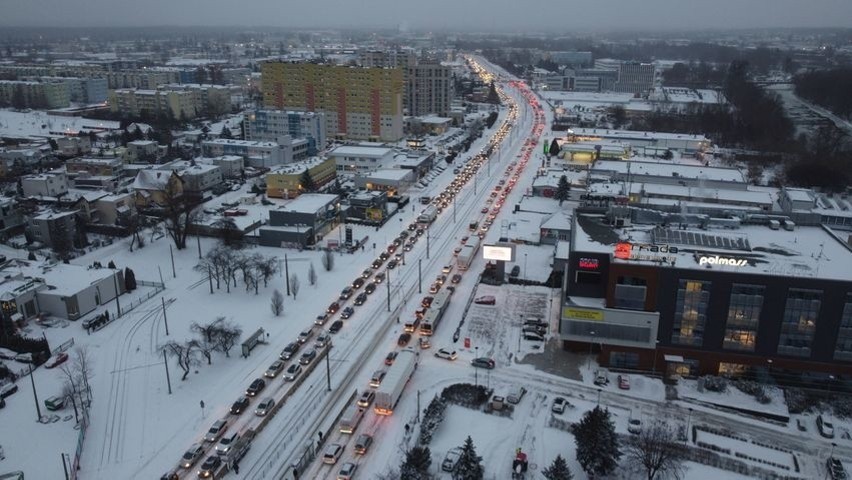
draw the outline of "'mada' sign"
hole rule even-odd
[[[699,265],[722,265],[740,267],[749,265],[749,260],[744,258],[722,257],[718,255],[701,255],[697,257]]]

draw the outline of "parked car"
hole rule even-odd
[[[565,398],[561,397],[555,397],[550,410],[554,413],[561,414],[564,412],[568,402]]]
[[[618,387],[621,389],[625,390],[629,390],[630,388],[630,381],[629,376],[623,374],[618,376]]]
[[[203,462],[200,468],[197,473],[199,478],[208,478],[212,477],[217,469],[221,466],[222,460],[220,456],[216,455],[211,455]]]
[[[302,371],[301,365],[297,363],[293,363],[288,368],[285,373],[283,377],[285,381],[294,381]]]
[[[337,475],[337,480],[351,480],[354,474],[357,469],[357,464],[350,462],[345,462],[342,466]]]
[[[250,385],[245,392],[247,396],[252,397],[256,396],[259,393],[265,388],[266,382],[261,378],[256,378]]]
[[[368,297],[366,292],[361,292],[356,298],[354,302],[354,304],[358,306],[362,305],[366,302]]]
[[[365,408],[371,405],[375,397],[375,392],[372,390],[365,390],[361,395],[357,403],[360,406]]]
[[[514,265],[509,274],[509,276],[513,278],[517,278],[520,274],[520,266],[516,265]]]
[[[333,322],[331,326],[329,328],[329,333],[335,334],[339,332],[342,328],[344,323],[340,320],[336,320],[338,321]]]
[[[384,361],[385,365],[389,365],[388,366],[392,365],[394,361],[398,354],[398,352],[394,351],[390,351],[387,355]]]
[[[598,370],[595,374],[594,384],[598,386],[603,386],[609,383],[609,381],[606,372],[603,370]]]
[[[214,442],[224,433],[228,426],[228,420],[224,418],[215,422],[204,436],[204,440],[207,442]]]
[[[242,413],[249,405],[249,398],[246,396],[241,396],[234,402],[230,408],[230,413],[234,415],[238,415]]]
[[[344,309],[341,313],[341,318],[345,319],[349,319],[355,312],[354,308],[350,306]]]
[[[45,364],[45,368],[52,369],[68,360],[68,354],[64,352],[61,352],[51,357]]]
[[[491,369],[495,368],[495,362],[493,359],[485,357],[479,357],[481,358],[476,358],[471,361],[471,364],[475,367],[482,368]]]
[[[642,427],[641,420],[634,418],[628,419],[628,432],[632,434],[637,435],[641,434]]]
[[[452,351],[442,348],[435,352],[435,357],[442,358],[448,360],[452,361],[457,359],[457,355],[456,351]]]
[[[537,341],[542,342],[546,340],[545,336],[539,333],[535,332],[524,331],[522,335],[524,340],[535,341]]]
[[[477,297],[474,301],[474,303],[484,305],[495,305],[496,303],[496,298],[493,296],[488,295],[486,296]]]
[[[285,366],[285,362],[281,360],[277,360],[271,364],[267,370],[264,374],[265,377],[270,378],[274,378],[283,370]]]
[[[337,444],[330,444],[324,452],[322,460],[324,464],[335,464],[342,454],[344,449],[343,445]]]
[[[456,470],[457,466],[462,454],[462,447],[455,447],[448,451],[446,455],[441,464],[441,469],[446,472],[453,472]]]
[[[834,438],[835,434],[833,424],[825,420],[822,415],[818,415],[816,421],[816,422],[820,435],[826,438]]]
[[[310,349],[302,353],[298,362],[302,365],[308,365],[316,358],[317,354],[315,349]]]
[[[827,460],[826,464],[827,470],[832,479],[833,480],[845,480],[849,478],[842,463],[840,460],[832,456],[830,456]]]
[[[273,397],[268,397],[261,401],[256,408],[254,412],[256,416],[264,416],[268,414],[275,405],[275,401]]]
[[[405,332],[401,334],[400,335],[397,342],[399,346],[404,346],[408,344],[411,338],[411,334],[409,333],[405,333]]]
[[[366,454],[370,447],[372,443],[373,439],[371,435],[367,434],[360,434],[356,440],[354,450],[356,454],[361,455]]]
[[[301,347],[301,343],[297,342],[291,342],[283,349],[279,356],[282,360],[288,360],[294,355],[298,352],[299,348]]]
[[[181,459],[180,464],[181,468],[188,469],[192,467],[203,455],[205,451],[204,445],[199,443],[195,443],[185,452]]]

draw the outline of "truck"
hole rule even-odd
[[[355,404],[348,407],[341,418],[340,423],[339,432],[347,434],[352,434],[357,428],[365,413],[365,409]]]
[[[426,314],[421,322],[419,332],[421,336],[429,336],[433,335],[435,330],[440,322],[448,306],[453,291],[453,287],[447,287],[436,294]]]
[[[457,258],[457,267],[461,270],[467,270],[470,266],[475,257],[479,247],[480,241],[479,237],[475,236],[471,236],[460,252]]]
[[[394,409],[400,398],[405,386],[413,374],[417,366],[418,358],[419,354],[413,348],[406,348],[399,352],[393,364],[387,372],[380,386],[376,392],[374,403],[374,411],[380,415],[392,415]]]
[[[429,205],[421,212],[417,219],[418,223],[431,224],[436,219],[438,212],[436,205]]]

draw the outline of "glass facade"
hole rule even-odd
[[[785,310],[782,320],[781,333],[777,350],[779,354],[802,357],[809,357],[816,327],[816,321],[820,313],[822,291],[816,290],[798,289],[792,288],[788,291]]]
[[[674,317],[672,337],[672,344],[702,346],[710,293],[711,282],[707,281],[689,280],[681,279],[679,283]]]
[[[615,285],[614,300],[614,304],[615,308],[629,309],[634,310],[644,310],[646,297],[647,283],[645,279],[636,277],[619,276]]]
[[[763,304],[765,287],[759,285],[733,284],[729,303],[723,348],[727,349],[751,352],[755,350],[755,346],[761,311]]]
[[[852,293],[848,293],[846,297],[844,308],[842,313],[840,325],[834,357],[835,360],[848,361],[852,361]]]

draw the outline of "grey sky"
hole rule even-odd
[[[538,28],[550,30],[702,30],[710,28],[819,27],[852,27],[852,0],[473,0],[133,0],[0,0],[0,26],[120,26],[201,25],[225,25],[305,27],[393,27],[404,22],[414,29],[435,28],[482,30],[528,31]]]

